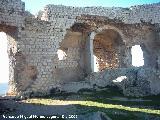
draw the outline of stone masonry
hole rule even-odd
[[[88,76],[94,72],[93,67],[93,54],[99,58],[97,64],[100,66],[99,71],[103,71],[104,69],[129,68],[132,66],[131,61],[132,57],[131,52],[131,47],[135,45],[140,45],[143,51],[144,59],[144,68],[159,70],[160,68],[160,53],[159,49],[160,45],[160,3],[135,6],[129,8],[111,7],[113,8],[105,7],[76,7],[57,5],[47,5],[43,11],[39,12],[39,15],[35,16],[25,10],[25,3],[20,0],[0,0],[0,31],[7,33],[8,45],[8,50],[10,70],[9,82],[10,88],[7,95],[18,95],[22,93],[49,94],[52,89],[65,86],[69,83],[83,81]],[[64,59],[59,59],[57,51],[62,50],[65,54]]]

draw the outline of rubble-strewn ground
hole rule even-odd
[[[81,91],[80,93],[76,94],[66,94],[60,95],[48,96],[44,98],[33,98],[25,100],[20,101],[8,100],[1,100],[1,104],[3,105],[0,112],[1,114],[10,115],[24,115],[28,116],[33,115],[39,115],[37,116],[43,115],[48,116],[55,115],[59,115],[61,119],[61,117],[69,117],[69,115],[77,115],[76,117],[81,116],[88,113],[100,111],[103,112],[113,120],[160,120],[160,96],[153,96],[140,98],[126,97],[124,96],[120,93],[111,88],[107,88],[107,89],[102,91],[94,92]],[[5,106],[5,110],[1,110],[4,108]]]

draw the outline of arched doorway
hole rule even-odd
[[[91,34],[90,43],[89,42],[90,46],[91,62],[90,61],[91,72],[96,72],[103,71],[105,69],[110,69],[114,68],[125,67],[124,59],[125,55],[125,46],[126,48],[124,41],[123,43],[122,37],[119,32],[114,29],[108,28],[110,29],[104,29],[97,33]]]
[[[9,95],[16,95],[17,91],[16,82],[18,76],[17,68],[16,64],[18,63],[16,58],[15,57],[15,56],[17,52],[17,36],[18,31],[17,27],[13,26],[9,26],[2,24],[0,24],[0,39],[1,43],[0,48],[1,46],[0,51],[1,61],[1,66],[0,70],[1,74],[0,79],[0,83],[3,87],[2,95],[6,94]],[[4,86],[1,84],[5,84]],[[1,86],[0,88],[2,88]]]
[[[4,95],[6,94],[8,90],[9,74],[9,59],[7,51],[7,37],[6,33],[2,32],[0,32],[0,44],[1,42],[0,47],[0,52],[1,50],[0,54],[1,58],[0,63],[0,74],[1,72],[0,79],[0,95]]]

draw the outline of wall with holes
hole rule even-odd
[[[84,78],[92,72],[89,67],[91,67],[92,55],[91,55],[98,46],[96,36],[98,36],[100,29],[113,29],[117,31],[123,42],[118,43],[116,47],[112,43],[106,44],[107,38],[100,42],[101,46],[110,46],[116,49],[116,54],[112,55],[108,48],[99,51],[103,56],[107,56],[106,59],[110,66],[109,68],[116,67],[130,67],[131,63],[131,47],[136,44],[139,44],[144,52],[145,66],[150,67],[159,68],[159,63],[160,59],[159,54],[159,44],[160,3],[148,5],[135,6],[127,8],[90,7],[80,8],[82,7],[72,7],[52,5],[47,5],[41,14],[39,14],[37,18],[25,10],[25,3],[20,0],[0,0],[0,30],[5,32],[9,35],[8,40],[12,42],[8,48],[12,68],[10,68],[12,75],[11,89],[9,93],[14,94],[40,93],[44,93],[48,94],[51,89],[58,86],[62,86],[66,83],[71,82],[84,80]],[[59,49],[66,53],[65,59],[60,60],[57,53]],[[95,46],[91,49],[90,35],[93,31],[96,33],[93,44]],[[102,66],[100,70],[107,68]],[[105,26],[113,26],[111,27],[102,28]],[[112,65],[116,62],[116,66]]]

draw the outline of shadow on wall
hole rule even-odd
[[[80,57],[80,46],[81,46],[80,42],[82,37],[82,33],[78,32],[74,32],[70,30],[67,30],[67,32],[64,38],[60,43],[59,45],[60,45],[59,49],[57,51],[57,57],[54,61],[55,64],[54,68],[55,68],[54,72],[55,80],[56,78],[59,83],[65,83],[75,81],[79,81],[84,79],[83,71],[81,65],[81,61],[82,57]]]

